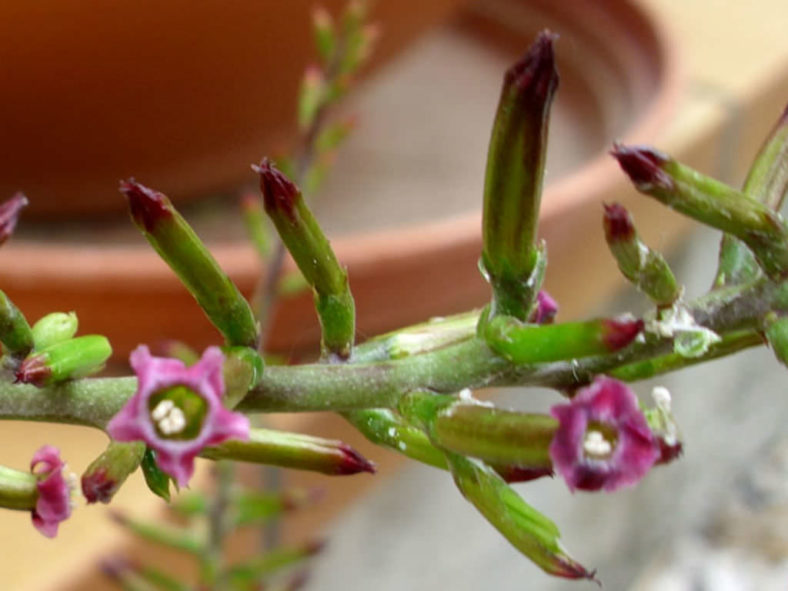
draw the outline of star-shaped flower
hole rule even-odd
[[[204,447],[217,444],[231,438],[247,439],[249,435],[249,420],[245,415],[228,410],[223,406],[224,384],[222,372],[224,356],[218,347],[207,348],[199,362],[187,368],[180,360],[152,356],[146,346],[140,346],[130,355],[130,362],[138,377],[138,387],[135,394],[109,423],[106,431],[117,441],[143,441],[155,451],[159,467],[173,478],[179,486],[187,485],[194,469],[194,459]]]

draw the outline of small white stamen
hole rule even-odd
[[[165,417],[169,414],[169,412],[175,407],[174,403],[170,400],[166,399],[161,401],[154,409],[151,414],[152,419],[157,422],[161,421]]]
[[[663,386],[657,386],[652,389],[651,394],[656,406],[665,411],[670,411],[671,405],[671,395],[668,389]]]
[[[165,435],[170,435],[182,432],[186,425],[186,418],[182,410],[174,404],[171,400],[165,399],[158,404],[151,413],[151,417],[157,424],[159,431]]]
[[[591,430],[586,433],[583,444],[583,448],[586,453],[593,456],[608,456],[612,451],[612,445],[599,431]]]
[[[393,437],[392,438],[396,436],[397,432],[395,427],[390,427],[387,432],[388,432],[389,437]]]
[[[407,444],[403,441],[399,441],[398,443],[398,447],[401,451],[405,451],[407,448]]]

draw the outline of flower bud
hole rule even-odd
[[[227,277],[209,251],[166,196],[132,180],[121,182],[120,190],[127,197],[133,221],[159,255],[171,268],[194,297],[209,319],[231,345],[242,345],[257,348],[259,337],[259,328],[249,305],[233,282]]]
[[[312,20],[314,36],[314,42],[323,63],[327,64],[332,60],[337,44],[336,35],[333,20],[331,16],[326,9],[321,6],[317,6],[312,9]]]
[[[0,341],[10,354],[17,358],[25,357],[33,348],[34,343],[32,331],[23,314],[4,293],[0,290]]]
[[[484,191],[483,246],[481,266],[493,289],[492,315],[505,314],[525,321],[539,285],[534,272],[539,263],[539,247],[536,237],[546,155],[550,109],[558,82],[553,49],[554,34],[544,31],[538,37],[525,56],[506,72],[489,148]]]
[[[728,186],[680,164],[665,154],[646,147],[616,145],[612,153],[639,191],[698,221],[739,238],[751,249],[763,270],[772,278],[783,278],[788,272],[788,231],[780,215],[765,205]]]
[[[548,574],[571,579],[594,579],[594,572],[590,572],[568,555],[560,543],[560,533],[556,525],[549,519],[530,506],[490,468],[476,461],[470,460],[454,453],[446,453],[456,485],[467,500],[472,503],[487,520],[518,550]]]
[[[541,363],[580,358],[595,355],[601,355],[617,351],[629,345],[642,332],[644,325],[642,320],[626,316],[610,319],[599,319],[582,322],[572,322],[549,325],[538,325],[526,324],[510,317],[499,316],[485,323],[480,322],[482,333],[488,345],[497,353],[514,363],[522,364]]]
[[[651,249],[639,239],[630,215],[624,207],[616,203],[604,206],[604,224],[606,240],[611,251],[614,256],[623,275],[659,306],[671,306],[681,295],[681,291],[669,266],[660,253]]]
[[[203,449],[200,455],[209,459],[242,461],[318,472],[330,475],[348,475],[363,472],[375,473],[375,468],[373,464],[348,445],[339,441],[298,434],[265,429],[254,429],[249,432],[249,437],[246,441],[230,440],[216,446]]]
[[[17,382],[32,384],[41,387],[70,379],[79,378],[100,371],[112,353],[112,349],[106,337],[99,335],[87,335],[55,343],[44,349],[36,351],[25,358],[15,372]]]
[[[145,452],[145,445],[141,443],[126,443],[110,442],[105,451],[91,463],[81,477],[81,487],[83,495],[89,504],[99,502],[108,504],[130,474],[138,468]]]
[[[346,359],[350,356],[355,334],[355,304],[349,288],[346,272],[339,264],[326,238],[305,202],[299,189],[267,159],[263,159],[260,165],[252,168],[260,175],[260,184],[266,211],[276,227],[282,240],[305,278],[315,291],[315,304],[322,330],[322,348],[325,355]]]
[[[44,349],[55,344],[73,338],[78,329],[78,320],[75,312],[64,313],[62,312],[53,312],[39,319],[32,327],[32,331],[34,343],[36,350]]]

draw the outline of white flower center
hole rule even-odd
[[[594,430],[590,430],[586,432],[583,443],[583,448],[586,454],[595,457],[605,457],[610,455],[613,449],[611,442],[607,440],[601,432]]]
[[[182,409],[175,405],[170,399],[165,399],[160,401],[151,413],[151,418],[155,421],[160,432],[165,435],[170,435],[182,432],[186,426],[186,418]]]

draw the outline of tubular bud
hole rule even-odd
[[[0,289],[0,341],[8,352],[15,357],[20,358],[25,357],[33,348],[34,344],[33,333],[23,314],[4,293]]]
[[[759,201],[775,211],[779,211],[788,190],[788,107],[786,107],[771,133],[764,143],[754,161],[743,186],[743,191],[747,196]],[[731,284],[742,283],[757,277],[759,273],[758,265],[749,249],[738,239],[726,233],[721,241],[718,271],[714,285],[718,287]]]
[[[761,267],[771,278],[780,278],[788,274],[788,231],[780,215],[761,203],[726,185],[682,165],[663,153],[645,147],[616,145],[612,153],[639,191],[698,221],[739,238],[751,249]]]
[[[315,291],[315,304],[322,328],[322,347],[324,355],[347,359],[350,355],[355,335],[355,304],[349,288],[346,272],[339,264],[326,238],[305,202],[299,189],[267,159],[263,159],[260,165],[252,168],[260,175],[260,184],[266,211],[276,227],[282,240],[305,278]]]
[[[76,333],[78,329],[78,321],[76,313],[72,311],[68,313],[60,312],[55,312],[48,314],[40,319],[33,325],[32,330],[34,345],[37,350],[44,349],[57,343],[71,339]]]
[[[110,442],[104,452],[91,463],[81,477],[81,487],[83,495],[89,504],[99,502],[108,504],[130,474],[139,467],[146,449],[144,444],[139,442],[129,443]]]
[[[156,251],[171,268],[194,297],[209,319],[224,336],[228,344],[257,347],[259,338],[259,328],[249,305],[235,285],[221,269],[206,247],[165,195],[142,185],[132,179],[121,183],[120,191],[127,197],[133,221]]]
[[[557,527],[552,521],[529,505],[490,468],[481,463],[449,452],[447,458],[456,484],[463,495],[513,546],[548,574],[569,579],[594,579],[594,572],[590,572],[566,553],[560,542],[560,533]]]
[[[768,207],[774,210],[779,210],[788,192],[788,106],[786,106],[777,122],[754,160],[744,184],[743,191],[749,196],[763,203]]]
[[[604,205],[604,229],[607,243],[623,275],[659,306],[670,306],[680,297],[681,291],[669,266],[660,253],[652,250],[639,239],[631,217],[626,209],[618,203]]]
[[[496,352],[512,362],[520,364],[541,363],[579,358],[595,355],[602,355],[617,351],[629,345],[642,332],[644,325],[642,320],[629,317],[590,320],[585,322],[572,322],[549,325],[532,325],[523,323],[511,317],[497,317],[483,324],[481,331],[488,345]]]
[[[331,475],[347,475],[363,472],[375,473],[374,465],[349,446],[339,441],[298,434],[265,429],[252,429],[249,433],[249,439],[245,441],[230,440],[216,446],[202,449],[200,456],[215,460],[225,459],[314,471]]]
[[[320,6],[317,6],[312,9],[312,20],[314,36],[314,42],[323,63],[328,64],[333,57],[336,47],[337,42],[333,19],[326,9]]]
[[[101,370],[112,353],[112,348],[106,337],[99,335],[87,335],[59,342],[35,352],[25,358],[15,372],[16,381],[35,385],[40,387],[67,380],[86,376]]]
[[[549,446],[558,424],[555,419],[547,415],[509,411],[478,404],[470,404],[460,401],[439,412],[434,419],[430,433],[435,443],[441,447],[462,455],[479,458],[492,465],[516,466],[543,473],[551,473],[552,467],[549,452]]]
[[[554,34],[544,30],[538,37],[525,56],[506,72],[488,153],[484,192],[483,245],[481,264],[493,288],[493,315],[501,314],[513,316],[525,321],[539,286],[537,281],[529,281],[538,263],[539,249],[536,237],[546,155],[550,110],[558,80],[553,49]]]

